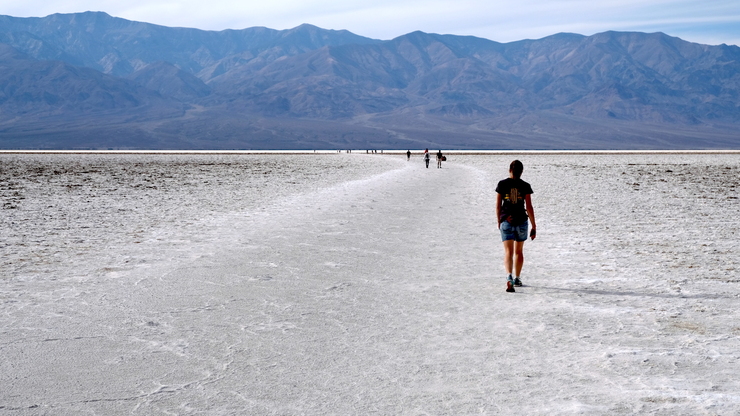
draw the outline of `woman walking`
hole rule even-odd
[[[531,231],[529,235],[533,241],[536,237],[536,224],[534,210],[531,200],[532,189],[529,183],[522,180],[523,165],[518,159],[510,163],[509,178],[500,181],[496,189],[497,196],[496,209],[498,224],[504,247],[504,266],[507,273],[507,292],[515,292],[514,286],[522,286],[520,275],[524,263],[523,246],[528,236],[527,231],[531,221]]]

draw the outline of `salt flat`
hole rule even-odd
[[[494,219],[495,184],[504,177],[512,156],[453,156],[443,169],[425,168],[419,157],[341,155],[316,157],[297,156],[224,159],[174,169],[167,160],[160,175],[124,174],[125,179],[111,186],[110,162],[97,160],[98,176],[85,166],[70,194],[56,194],[63,206],[72,198],[78,211],[95,211],[90,215],[55,214],[43,192],[62,172],[36,183],[19,179],[5,187],[4,198],[16,207],[2,210],[4,224],[13,224],[5,244],[0,294],[0,414],[604,414],[728,415],[740,413],[738,301],[740,297],[737,188],[740,181],[740,159],[733,155],[523,155],[524,179],[533,185],[539,237],[525,244],[524,288],[505,294],[502,251]],[[89,228],[100,215],[126,219],[114,227]],[[19,219],[45,217],[57,224],[49,230],[42,220],[31,226]],[[281,173],[264,183],[254,178],[268,171]],[[143,184],[136,189],[122,186],[134,179]],[[77,234],[95,244],[74,243]],[[97,178],[108,186],[88,187]],[[242,177],[245,166],[260,166]]]

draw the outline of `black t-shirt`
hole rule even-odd
[[[519,225],[525,222],[528,218],[525,206],[525,195],[534,194],[530,184],[520,179],[508,178],[499,182],[496,189],[497,193],[502,195],[503,201],[500,213],[501,217],[500,220],[504,221],[510,216],[512,217],[509,222],[513,225]]]

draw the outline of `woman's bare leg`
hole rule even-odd
[[[524,256],[523,251],[524,241],[520,242],[514,242],[513,247],[513,262],[515,274],[514,276],[518,277],[521,275],[521,271],[523,267],[524,261]]]
[[[505,254],[504,252],[504,266],[507,273],[511,275],[513,271],[514,262],[515,244],[515,240],[507,240],[503,242]]]

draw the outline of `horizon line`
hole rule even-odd
[[[127,150],[25,150],[21,149],[9,150],[0,149],[0,155],[19,154],[78,154],[143,155],[147,154],[158,155],[197,155],[216,154],[227,155],[274,154],[308,154],[325,155],[338,154],[405,155],[411,149],[341,149],[329,150],[325,149],[305,150],[274,149],[268,150]],[[623,154],[627,155],[634,154],[740,154],[740,149],[668,149],[662,150],[656,149],[642,150],[636,149],[606,150],[591,149],[587,150],[470,150],[450,149],[443,152],[458,155],[508,155],[517,154],[540,155],[616,155]],[[424,152],[420,149],[415,149],[412,154]]]

